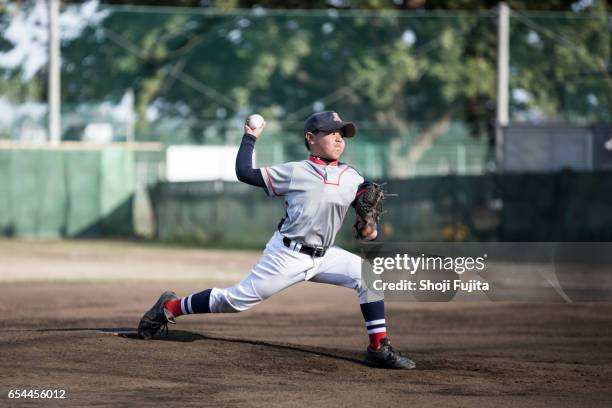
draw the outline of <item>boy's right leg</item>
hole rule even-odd
[[[330,247],[311,281],[336,285],[351,288],[357,291],[360,305],[370,343],[366,350],[365,362],[370,365],[379,367],[411,369],[415,367],[415,363],[407,357],[402,355],[391,346],[387,333],[384,303],[384,292],[372,289],[364,280],[362,274],[363,260],[358,256],[338,247]]]
[[[213,288],[189,295],[183,298],[179,298],[172,292],[165,292],[156,303],[142,318],[138,330],[139,337],[148,339],[169,323],[175,323],[174,318],[186,314],[215,313],[232,313],[248,310],[274,294],[294,284],[305,280],[306,272],[314,267],[313,259],[306,255],[292,251],[283,245],[280,233],[276,232],[267,244],[263,254],[259,261],[245,278],[236,285],[226,288]]]

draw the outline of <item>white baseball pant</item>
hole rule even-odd
[[[361,270],[362,266],[362,259],[358,256],[336,246],[331,246],[323,257],[314,257],[286,247],[283,243],[283,237],[277,230],[268,242],[260,260],[246,277],[234,286],[222,289],[214,287],[211,291],[209,305],[212,313],[224,313],[239,312],[247,310],[286,288],[300,282],[307,281],[331,284],[351,288],[357,291],[360,304],[383,300],[382,292],[375,291],[362,284]]]

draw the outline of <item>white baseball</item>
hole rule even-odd
[[[247,125],[252,129],[256,129],[260,128],[263,124],[264,123],[264,119],[261,115],[257,114],[252,114],[254,115],[250,115],[247,119]]]

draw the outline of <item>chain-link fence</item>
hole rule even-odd
[[[612,215],[609,210],[612,200],[609,190],[612,186],[612,172],[579,173],[561,172],[554,174],[535,174],[427,177],[389,182],[385,188],[399,197],[389,197],[385,202],[386,213],[381,217],[380,232],[384,243],[403,242],[457,241],[544,242],[599,241],[606,242],[612,240]],[[157,228],[156,235],[160,240],[195,242],[216,246],[237,246],[259,247],[263,246],[284,214],[284,200],[270,199],[260,190],[236,183],[202,182],[198,183],[160,183],[151,190]],[[337,238],[337,244],[353,248],[357,243],[352,237],[352,215],[350,211]]]
[[[433,174],[477,174],[485,172],[494,139],[497,12],[442,12],[300,11],[255,9],[224,12],[207,9],[97,6],[91,2],[62,9],[62,136],[64,140],[160,141],[166,144],[232,145],[239,143],[243,118],[250,112],[261,112],[270,124],[258,148],[258,165],[303,158],[301,127],[304,118],[314,111],[332,109],[357,123],[360,136],[349,143],[345,158],[373,178],[397,178]],[[579,124],[612,120],[610,70],[610,27],[608,14],[513,13],[511,17],[510,70],[511,122],[559,122]],[[1,14],[2,35],[1,80],[3,117],[0,138],[31,140],[45,138],[45,27],[44,4],[14,9]],[[37,27],[28,36],[18,30],[30,25]]]

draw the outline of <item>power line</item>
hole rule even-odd
[[[238,111],[232,100],[220,92],[198,80],[192,76],[176,69],[171,69],[169,70],[165,70],[167,74],[191,88],[234,112]],[[106,28],[104,30],[110,40],[127,51],[135,55],[140,59],[147,62],[150,58],[135,45],[110,29]]]

